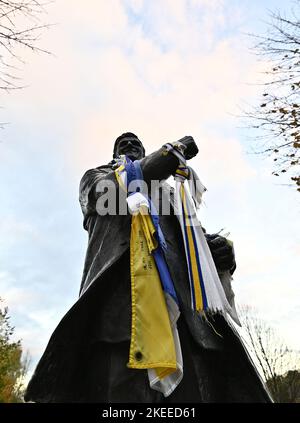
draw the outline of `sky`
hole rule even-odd
[[[154,151],[167,141],[175,141],[186,135],[192,135],[199,148],[199,155],[190,162],[207,188],[200,216],[202,224],[210,234],[224,228],[234,242],[237,265],[233,283],[237,302],[255,307],[261,316],[279,331],[290,347],[300,349],[299,328],[300,324],[299,243],[299,194],[272,176],[272,161],[251,153],[253,145],[239,117],[242,108],[258,102],[261,89],[256,83],[263,81],[263,71],[269,64],[258,60],[250,48],[254,41],[246,34],[265,32],[268,11],[282,8],[280,1],[215,0],[91,0],[84,2],[77,0],[61,0],[47,5],[47,14],[41,19],[54,25],[41,33],[40,46],[53,54],[37,54],[21,49],[17,52],[24,60],[25,64],[18,64],[18,74],[26,88],[7,94],[1,93],[1,122],[8,122],[0,134],[0,193],[0,295],[8,306],[17,339],[22,339],[23,349],[31,354],[31,372],[45,349],[51,334],[63,316],[77,299],[87,243],[87,235],[82,226],[82,216],[78,201],[78,183],[86,170],[107,163],[111,158],[114,139],[123,132],[130,131],[136,133],[144,143],[147,153]]]

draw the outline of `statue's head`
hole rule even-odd
[[[145,150],[142,143],[135,134],[130,132],[126,132],[119,136],[116,140],[114,146],[113,157],[115,158],[121,155],[125,155],[129,157],[132,161],[142,159],[145,155]]]

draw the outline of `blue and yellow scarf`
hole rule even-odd
[[[183,368],[181,348],[176,323],[180,314],[177,297],[164,255],[166,244],[159,223],[159,217],[152,202],[144,192],[138,181],[143,181],[142,171],[138,161],[133,162],[126,157],[122,156],[115,174],[121,188],[126,190],[128,207],[132,215],[131,225],[130,258],[132,305],[132,314],[131,337],[128,367],[138,369],[147,369],[151,388],[162,391],[165,396],[170,395],[179,384],[183,376]],[[197,215],[195,203],[199,203],[204,188],[202,184],[198,184],[198,191],[193,179],[194,192],[192,197],[187,180],[195,177],[195,173],[182,162],[176,172],[175,209],[181,228],[184,241],[190,286],[191,300],[191,308],[204,315],[208,312],[220,312],[224,314],[229,313],[235,321],[235,315],[227,300],[199,221]],[[135,182],[134,189],[130,190],[131,182]]]

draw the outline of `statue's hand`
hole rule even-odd
[[[232,275],[236,268],[234,249],[232,243],[227,240],[226,238],[221,236],[217,234],[205,234],[206,240],[210,249],[213,258],[218,271],[229,271]]]
[[[194,157],[198,154],[199,151],[197,146],[192,136],[186,136],[182,138],[177,141],[185,145],[186,149],[185,148],[184,155],[187,160],[188,160]]]

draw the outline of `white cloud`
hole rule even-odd
[[[226,224],[234,234],[239,256],[236,287],[241,299],[255,303],[260,286],[268,287],[270,304],[264,304],[264,295],[258,301],[266,313],[283,297],[282,306],[295,305],[297,290],[289,280],[296,271],[291,268],[286,284],[291,288],[283,292],[279,277],[273,277],[290,259],[286,253],[284,258],[274,251],[274,238],[270,235],[270,242],[260,244],[254,234],[261,230],[271,233],[267,201],[264,197],[268,186],[266,177],[257,171],[245,155],[235,131],[237,107],[242,99],[250,100],[258,88],[247,84],[264,65],[255,63],[255,57],[250,55],[239,31],[241,7],[246,15],[245,6],[229,6],[223,1],[202,0],[178,1],[141,1],[93,0],[87,5],[79,1],[67,0],[51,5],[48,21],[59,23],[44,35],[42,43],[55,57],[24,54],[28,62],[23,79],[32,86],[5,99],[6,112],[16,124],[7,130],[13,140],[10,153],[6,158],[14,165],[21,159],[19,146],[24,144],[35,152],[27,166],[29,174],[38,160],[48,164],[48,157],[58,166],[53,170],[77,180],[87,168],[106,163],[111,157],[113,142],[120,133],[128,130],[137,133],[145,143],[147,152],[151,152],[165,142],[175,140],[185,135],[193,135],[199,144],[200,154],[192,163],[209,189],[207,216],[209,225]],[[41,294],[54,291],[56,287],[43,287],[33,294],[39,279],[33,273],[26,289],[20,287],[14,277],[9,278],[10,286],[6,285],[8,302],[21,314],[27,314],[32,324],[21,326],[20,330],[27,344],[36,355],[53,328],[58,308],[54,303],[46,304]],[[42,234],[36,233],[26,215],[21,221],[7,220],[0,228],[4,236],[12,236],[9,242],[17,242],[26,237],[37,242],[46,266],[57,262],[57,249],[63,249],[63,245],[56,246],[57,238],[53,237],[53,227],[69,217],[58,213]],[[135,20],[128,14],[125,6],[130,4],[136,15]],[[71,274],[72,262],[66,268],[66,278]],[[255,194],[254,184],[264,187]],[[23,301],[29,310],[18,308]],[[46,312],[42,308],[57,307]],[[60,282],[64,273],[60,268]],[[47,187],[52,183],[50,174]],[[276,202],[271,198],[269,207]],[[63,163],[63,170],[57,168]],[[283,211],[281,207],[277,219]]]
[[[144,0],[128,0],[128,4],[132,9],[135,13],[139,13],[143,7],[144,5]]]

